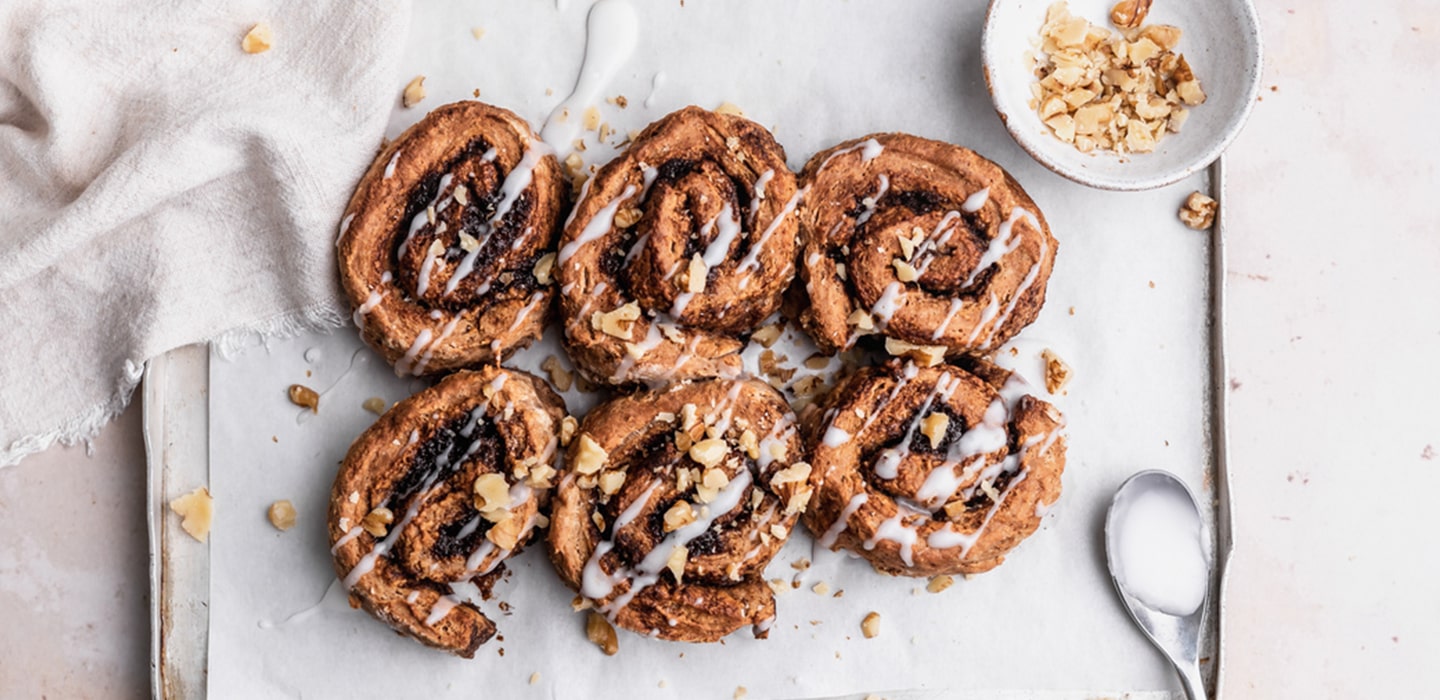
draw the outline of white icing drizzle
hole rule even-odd
[[[848,519],[868,501],[869,497],[867,493],[861,492],[851,497],[836,519],[827,529],[818,541],[819,545],[827,550],[833,547],[838,537],[848,526]]]
[[[393,177],[398,159],[402,153],[402,149],[397,149],[388,162],[383,173],[383,179],[389,179]]]
[[[974,193],[965,199],[961,206],[962,210],[968,213],[973,213],[982,208],[989,198],[989,188],[985,187]]]
[[[391,271],[384,271],[381,276],[380,281],[381,287],[369,291],[366,301],[356,308],[352,316],[352,320],[358,328],[363,328],[365,317],[370,313],[381,303],[384,297],[389,291],[387,286],[393,279]]]
[[[424,622],[425,625],[432,626],[442,620],[451,610],[459,605],[460,601],[450,595],[443,595],[438,598]]]
[[[336,246],[338,247],[345,234],[348,230],[356,215],[354,212],[344,215],[340,223],[336,240]]]
[[[413,217],[406,236],[400,246],[402,250],[408,246],[415,234],[429,222],[429,213],[432,208],[438,213],[444,210],[451,199],[445,197],[442,204],[442,195],[449,187],[453,179],[453,174],[445,173],[438,182],[435,198],[430,201],[426,208],[421,210]]]
[[[952,397],[961,382],[946,371],[937,380],[934,387],[921,405],[912,416],[904,436],[897,447],[886,449],[881,453],[874,466],[874,473],[881,478],[889,480],[897,478],[899,464],[910,452],[910,445],[924,417],[929,415],[931,407],[938,399],[942,404]]]
[[[567,338],[572,337],[575,328],[590,323],[589,315],[589,311],[595,299],[599,299],[607,287],[606,281],[599,281],[590,294],[585,296],[578,313],[566,324],[565,333]]]
[[[581,594],[593,600],[598,600],[608,596],[625,577],[622,571],[618,571],[614,574],[607,574],[600,565],[600,559],[614,547],[614,541],[603,541],[597,544],[582,572]],[[612,526],[612,533],[617,532],[634,520],[644,508],[653,493],[660,485],[659,481],[653,483],[633,502],[618,515]]]
[[[999,300],[995,292],[989,293],[989,301],[967,340],[967,344],[973,344],[987,324],[996,318],[1000,311]]]
[[[856,218],[854,226],[858,228],[862,226],[872,217],[875,212],[879,202],[889,190],[890,184],[889,176],[882,172],[878,177],[878,189],[877,193],[862,200],[864,211]]]
[[[1000,260],[1018,247],[1021,241],[1021,236],[1014,232],[1014,224],[1022,217],[1026,218],[1037,231],[1040,225],[1033,215],[1023,208],[1017,207],[1011,211],[1006,221],[1002,222],[994,239],[992,239],[971,273],[961,285],[961,289],[969,287],[979,275],[987,268]]]
[[[941,339],[955,317],[962,309],[964,305],[963,299],[959,297],[955,297],[951,301],[946,315],[931,336],[932,340],[937,340]]]
[[[739,281],[739,287],[742,291],[748,286],[752,273],[758,265],[758,256],[766,243],[780,226],[788,215],[794,211],[806,192],[807,188],[796,192],[787,202],[781,211],[767,227],[760,237],[753,243],[737,268],[737,272],[745,274]]]
[[[652,77],[650,92],[643,101],[643,106],[648,109],[652,108],[657,94],[665,82],[666,76],[663,71],[657,71]]]
[[[404,376],[409,373],[416,359],[433,337],[433,330],[426,328],[420,330],[410,347],[400,360],[396,362],[395,371],[397,376]]]
[[[544,297],[544,292],[538,291],[532,294],[527,304],[518,311],[514,320],[503,335],[508,335],[516,331]],[[500,350],[501,338],[496,338],[491,341],[491,350],[493,354],[499,354]]]
[[[895,515],[883,521],[877,528],[874,536],[863,543],[865,550],[872,550],[882,540],[888,540],[898,544],[902,561],[908,566],[913,566],[913,547],[918,538],[918,530],[905,523],[905,519],[917,514],[908,512],[897,501],[897,511]]]
[[[454,273],[447,282],[445,289],[447,295],[451,294],[461,282],[473,272],[475,261],[488,243],[495,230],[523,193],[533,183],[533,171],[546,157],[554,154],[554,150],[542,141],[529,141],[520,161],[506,176],[500,188],[501,199],[491,216],[480,227],[477,243],[473,250],[467,251]],[[484,160],[490,161],[495,158],[496,151],[493,147],[486,152]],[[516,244],[527,239],[533,229],[527,229],[524,236],[517,237]],[[488,291],[488,281],[480,292]]]
[[[871,309],[871,314],[879,324],[879,329],[883,330],[890,323],[903,300],[904,292],[902,284],[896,280],[888,284]]]
[[[414,368],[412,374],[416,376],[422,375],[432,356],[434,351],[452,334],[461,319],[460,315],[456,315],[443,326],[439,334],[435,337],[434,341],[428,344]]]
[[[1014,293],[1006,307],[992,326],[983,345],[988,346],[993,340],[996,333],[1002,328],[1023,295],[1034,283],[1037,278],[1041,264],[1048,253],[1048,244],[1044,237],[1041,237],[1039,255]]]
[[[914,265],[918,275],[924,276],[933,263],[935,258],[934,251],[939,248],[945,246],[953,236],[957,229],[955,225],[961,218],[960,212],[948,211],[937,224],[935,228],[919,244],[914,255]]]
[[[351,528],[340,538],[336,542],[331,549],[332,556],[337,551],[346,544],[360,536],[363,531],[362,527],[357,525]]]
[[[633,349],[627,348],[625,354],[612,376],[614,382],[619,383],[625,380],[638,360],[659,346],[665,339],[658,323],[650,321],[645,336],[639,343],[635,343]]]
[[[847,443],[852,437],[849,433],[842,429],[832,423],[827,429],[822,440],[822,444],[830,448],[837,448]]]
[[[560,102],[550,114],[541,132],[542,138],[559,152],[568,153],[572,148],[583,122],[580,113],[585,107],[596,103],[602,91],[633,52],[638,39],[638,21],[634,9],[624,0],[601,0],[593,5],[588,13],[585,53],[575,85],[569,96]]]
[[[580,248],[600,238],[612,230],[614,217],[620,206],[623,202],[635,194],[636,189],[634,185],[628,185],[621,195],[599,210],[574,240],[564,245],[558,252],[556,263],[563,266],[578,252]]]
[[[765,188],[774,175],[774,169],[766,169],[757,179],[754,185],[754,195],[750,203],[749,212],[749,218],[753,225],[757,218],[759,209],[766,197]]]
[[[862,163],[868,162],[879,156],[883,150],[883,145],[873,138],[869,138],[862,142],[833,153],[824,160],[817,172],[823,171],[835,158],[845,154],[860,151]]]

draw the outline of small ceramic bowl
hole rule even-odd
[[[1257,14],[1250,0],[1155,0],[1145,23],[1177,25],[1184,33],[1175,51],[1186,56],[1208,97],[1204,103],[1192,108],[1181,132],[1161,138],[1154,152],[1133,154],[1083,153],[1056,137],[1028,104],[1035,76],[1026,52],[1032,50],[1052,0],[991,0],[982,35],[982,60],[987,86],[998,114],[1017,143],[1044,166],[1076,182],[1101,189],[1135,191],[1169,185],[1213,163],[1238,134],[1256,101],[1260,86],[1262,51]],[[1069,0],[1070,13],[1111,29],[1108,12],[1116,0]]]

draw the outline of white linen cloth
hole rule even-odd
[[[179,346],[246,333],[281,335],[340,324],[345,316],[333,260],[337,221],[357,179],[374,154],[404,82],[397,70],[409,23],[409,4],[402,0],[243,0],[216,4],[179,0],[4,0],[0,5],[0,345],[0,468],[59,441],[68,445],[91,438],[126,405],[147,359]],[[273,28],[273,49],[256,55],[242,52],[241,39],[257,21]]]

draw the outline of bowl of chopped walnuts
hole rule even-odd
[[[987,86],[998,114],[1017,143],[1044,166],[1080,184],[1111,190],[1146,190],[1173,183],[1211,164],[1239,133],[1260,91],[1261,49],[1258,20],[1251,0],[1210,0],[1203,2],[1152,0],[991,0],[982,37],[982,60]]]

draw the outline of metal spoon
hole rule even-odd
[[[1199,641],[1208,604],[1211,563],[1206,556],[1206,589],[1203,601],[1193,612],[1180,617],[1155,608],[1133,595],[1117,572],[1123,555],[1118,545],[1118,526],[1114,526],[1118,504],[1141,489],[1167,489],[1184,494],[1186,501],[1195,507],[1198,519],[1199,507],[1187,486],[1171,473],[1157,470],[1146,470],[1131,476],[1118,489],[1107,512],[1105,532],[1107,562],[1110,576],[1120,597],[1132,618],[1145,635],[1166,657],[1176,669],[1188,700],[1205,700],[1207,696],[1199,670]]]

